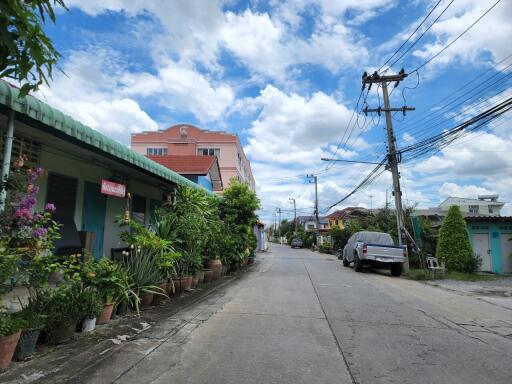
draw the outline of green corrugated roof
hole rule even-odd
[[[116,141],[85,125],[67,115],[32,96],[27,96],[22,98],[18,98],[19,90],[5,81],[0,80],[0,103],[11,108],[18,113],[25,115],[46,125],[68,136],[90,145],[105,153],[125,161],[139,168],[177,184],[203,190],[208,193],[213,194],[212,192],[165,167],[132,150]]]

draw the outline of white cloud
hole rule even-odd
[[[489,190],[483,187],[472,185],[461,185],[451,182],[446,182],[442,184],[439,190],[440,200],[441,201],[448,197],[476,198],[479,195],[488,194],[492,194],[496,191]]]
[[[169,61],[166,65],[159,68],[157,76],[146,73],[126,73],[122,78],[124,85],[122,92],[127,95],[142,96],[156,96],[162,106],[170,110],[191,111],[201,122],[205,123],[221,119],[234,101],[235,95],[230,86],[223,84],[215,85],[204,75],[191,68]]]
[[[261,107],[259,115],[248,131],[249,143],[245,149],[254,159],[265,159],[265,161],[272,161],[292,163],[297,162],[305,164],[318,161],[325,153],[321,148],[334,139],[341,136],[350,116],[350,111],[343,105],[338,103],[329,96],[321,92],[315,93],[309,98],[294,94],[287,95],[271,85],[267,86],[254,101]]]
[[[477,58],[483,53],[487,53],[491,55],[495,63],[506,56],[510,45],[509,37],[512,33],[512,25],[509,18],[512,13],[512,1],[502,1],[468,32],[451,47],[443,53],[433,62],[437,67],[445,65],[457,59],[464,63],[475,64]],[[433,55],[454,39],[481,16],[493,3],[476,0],[465,0],[450,7],[437,23],[430,30],[429,35],[434,37],[434,41],[426,44],[422,47],[414,51],[414,55],[425,60]]]
[[[115,89],[117,85],[116,79],[106,73],[107,66],[113,71],[117,70],[115,64],[108,61],[109,52],[97,51],[94,56],[81,52],[71,55],[68,61],[64,63],[63,69],[66,74],[56,73],[51,88],[42,87],[37,96],[51,105],[59,109],[85,124],[111,137],[124,144],[129,144],[131,133],[147,130],[156,130],[158,126],[147,113],[143,111],[137,101],[116,93]]]
[[[300,72],[289,69],[301,64],[313,64],[322,66],[334,73],[349,67],[359,66],[368,59],[368,52],[365,46],[364,36],[344,22],[343,15],[349,10],[355,12],[355,18],[366,15],[373,9],[381,9],[382,4],[392,4],[390,0],[352,1],[340,7],[334,7],[328,2],[308,2],[292,5],[288,12],[296,12],[295,17],[301,19],[300,13],[304,7],[317,6],[322,13],[315,24],[310,36],[299,36],[282,16],[287,4],[264,13],[254,12],[249,8],[242,12],[223,11],[224,1],[218,0],[205,2],[200,0],[174,1],[164,2],[153,0],[142,2],[127,0],[88,1],[78,0],[70,0],[67,6],[76,7],[93,16],[109,11],[122,12],[129,16],[150,15],[162,25],[164,31],[152,31],[148,45],[156,63],[166,62],[171,58],[178,63],[190,66],[200,64],[210,71],[223,72],[218,62],[222,48],[228,50],[255,75],[261,78],[270,78],[284,81]]]

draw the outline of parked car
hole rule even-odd
[[[343,265],[347,267],[353,262],[355,272],[361,272],[366,265],[375,268],[389,268],[393,276],[401,276],[403,263],[407,257],[407,246],[396,246],[392,238],[388,233],[365,231],[355,233],[351,236],[343,250],[342,257]]]
[[[291,248],[302,248],[303,246],[302,240],[298,238],[293,238],[291,242]]]

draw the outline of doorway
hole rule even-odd
[[[473,234],[473,242],[474,254],[479,255],[482,261],[480,268],[481,271],[492,271],[491,256],[491,251],[489,248],[489,236],[487,233],[481,234],[483,233]]]
[[[95,258],[101,258],[103,255],[103,249],[105,226],[106,202],[106,196],[102,194],[100,185],[86,181],[84,185],[84,198],[82,218],[82,230],[90,232],[94,232],[94,239],[93,254]]]

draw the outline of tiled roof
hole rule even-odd
[[[210,169],[216,160],[216,156],[178,155],[169,155],[167,156],[147,156],[152,160],[180,174],[193,174],[204,175],[208,174]]]

